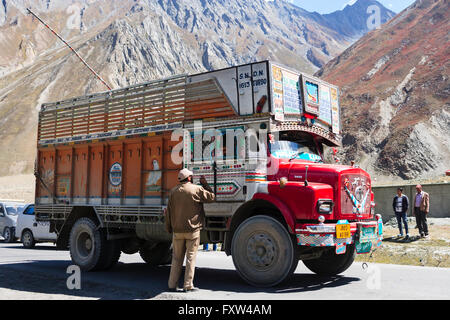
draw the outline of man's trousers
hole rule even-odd
[[[186,265],[184,279],[183,289],[188,290],[194,288],[193,281],[195,270],[195,265],[197,253],[200,241],[200,230],[192,233],[173,233],[173,253],[170,274],[168,284],[169,288],[176,288],[181,274],[184,259],[186,256]]]

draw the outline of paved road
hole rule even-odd
[[[379,264],[369,264],[364,270],[361,262],[355,263],[342,275],[333,277],[323,277],[312,274],[301,262],[289,283],[272,288],[255,288],[248,285],[240,279],[233,266],[232,259],[221,252],[198,252],[195,286],[202,288],[199,292],[187,293],[172,293],[166,292],[170,266],[150,267],[143,263],[138,254],[130,255],[122,255],[119,264],[107,272],[90,272],[81,274],[81,290],[69,290],[66,283],[70,274],[66,273],[67,269],[71,264],[69,252],[56,250],[54,246],[49,244],[38,244],[35,249],[24,249],[20,243],[8,244],[0,242],[0,299],[171,299],[209,299],[216,300],[237,299],[256,300],[355,299],[450,299],[450,269]]]

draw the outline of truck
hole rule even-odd
[[[339,88],[322,80],[271,61],[260,61],[191,75],[185,74],[42,105],[39,114],[37,143],[35,211],[37,221],[50,221],[50,232],[57,233],[57,248],[70,250],[71,260],[84,271],[105,270],[115,265],[122,254],[139,254],[146,263],[157,266],[171,263],[171,235],[164,229],[164,215],[171,189],[177,185],[177,172],[185,167],[193,172],[194,184],[204,175],[216,195],[216,202],[204,204],[205,218],[200,240],[202,244],[211,243],[220,244],[221,250],[231,256],[238,274],[249,284],[262,287],[273,286],[288,280],[301,260],[309,270],[322,275],[334,275],[344,272],[354,261],[356,254],[368,253],[382,242],[382,217],[376,213],[370,175],[355,164],[342,165],[332,161],[326,163],[324,154],[328,149],[342,146],[339,97]]]

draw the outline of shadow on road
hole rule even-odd
[[[71,264],[70,261],[30,261],[32,262],[4,265],[0,265],[0,288],[37,293],[67,295],[61,299],[70,299],[70,297],[102,299],[148,299],[164,293],[169,294],[158,297],[164,299],[190,299],[193,298],[185,293],[167,293],[167,283],[170,271],[170,265],[155,267],[151,267],[143,263],[119,263],[109,271],[95,272],[81,272],[81,290],[69,290],[66,283],[71,274],[66,273],[67,267]],[[202,290],[221,291],[236,293],[260,293],[283,294],[314,291],[327,287],[340,287],[355,281],[360,281],[359,278],[340,276],[327,277],[310,274],[295,273],[286,283],[270,288],[257,288],[249,285],[241,279],[235,270],[228,270],[201,267],[196,268],[195,285]],[[21,299],[19,291],[10,299]],[[181,275],[180,284],[183,282]]]
[[[226,291],[239,293],[289,293],[315,291],[325,287],[337,287],[346,285],[354,281],[360,281],[359,278],[340,276],[322,276],[311,274],[296,273],[279,285],[269,288],[260,288],[251,286],[241,279],[235,270],[225,270],[206,268],[201,268],[196,270],[196,286],[202,289]]]
[[[41,245],[37,244],[36,245],[34,248],[30,249],[25,248],[22,244],[18,243],[18,244],[11,246],[6,247],[2,247],[2,249],[14,249],[33,250],[43,250],[56,251],[58,250],[55,244],[55,246],[44,245],[42,247]]]

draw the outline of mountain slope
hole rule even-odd
[[[380,25],[384,24],[390,20],[395,16],[394,12],[386,8],[380,3],[374,0],[360,0],[351,5],[347,5],[344,9],[322,16],[326,21],[326,25],[340,34],[344,36],[353,38],[356,40],[358,39],[369,31],[368,22],[368,18],[373,12],[370,8],[376,7],[380,14]],[[365,11],[366,15],[363,14]]]
[[[73,45],[87,62],[114,88],[181,73],[191,73],[259,60],[272,59],[291,67],[311,73],[340,53],[354,41],[353,37],[340,34],[324,23],[319,23],[313,14],[280,0],[268,2],[264,0],[195,0],[120,0],[1,0],[0,5],[0,51],[0,151],[0,176],[32,172],[34,164],[37,120],[39,104],[105,90],[105,88],[53,34],[29,15],[25,15],[26,8],[30,7]]]
[[[405,179],[443,175],[450,162],[450,104],[449,63],[450,50],[449,43],[450,17],[449,2],[445,0],[419,0],[386,24],[381,29],[370,32],[336,58],[329,62],[317,75],[341,87],[341,102],[343,106],[344,145],[344,156],[347,161],[356,160],[362,167],[379,174],[388,176],[392,175]]]

